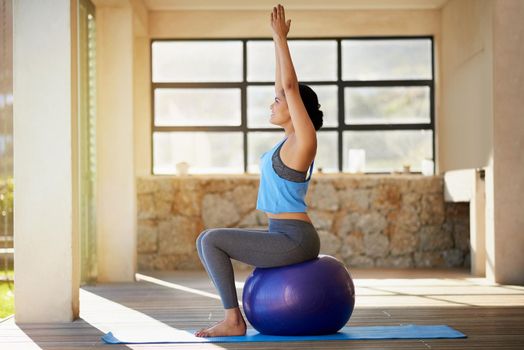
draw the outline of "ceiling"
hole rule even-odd
[[[448,0],[279,0],[287,9],[298,10],[378,10],[386,9],[397,10],[417,9],[419,10],[428,9],[437,9],[442,7]],[[278,0],[142,0],[148,9],[152,11],[171,10],[267,10],[278,4]]]

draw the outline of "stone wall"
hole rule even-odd
[[[341,259],[350,267],[450,267],[469,266],[469,203],[445,203],[443,196],[443,176],[316,174],[311,181],[306,199],[309,215],[321,238],[321,254],[329,254]],[[203,269],[195,247],[196,238],[204,229],[224,227],[257,228],[267,229],[267,217],[264,213],[255,209],[259,179],[258,175],[238,175],[216,176],[193,175],[189,176],[155,176],[138,178],[138,270]],[[234,260],[235,269],[252,268]]]

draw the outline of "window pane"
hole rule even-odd
[[[247,81],[275,81],[275,51],[273,41],[247,41]],[[289,45],[290,41],[288,41]]]
[[[338,139],[336,131],[318,131],[317,134],[317,153],[315,159],[314,169],[314,173],[318,171],[321,167],[323,173],[333,173],[338,172]]]
[[[392,131],[345,131],[343,135],[343,171],[348,171],[348,149],[365,149],[365,172],[382,172],[401,171],[403,166],[409,164],[412,171],[420,171],[421,167],[421,162],[426,158],[432,158],[432,130],[396,130]]]
[[[299,81],[337,81],[337,42],[334,40],[290,40],[288,43],[297,75]],[[274,81],[275,77],[275,51],[273,41],[249,41],[247,44],[247,81]]]
[[[176,164],[180,162],[185,162],[189,163],[188,174],[221,173],[243,173],[243,137],[241,132],[155,132],[153,135],[153,145],[154,153],[153,158],[154,174],[176,174]]]
[[[323,127],[334,127],[338,126],[338,87],[335,85],[309,85],[315,91],[317,95],[319,100],[320,108],[323,113]]]
[[[175,89],[155,89],[155,126],[180,126],[223,125],[232,125],[237,126],[241,124],[241,93],[240,89]]]
[[[270,106],[273,102],[275,97],[274,86],[248,86],[247,93],[247,101],[248,109],[247,111],[248,127],[252,128],[259,127],[271,127],[275,128],[280,127],[274,125],[269,122],[270,118]],[[323,126],[338,126],[338,103],[337,86],[327,85],[311,85],[311,87],[317,94],[321,108],[324,114]]]
[[[398,87],[359,87],[345,88],[345,122],[348,124],[384,124],[407,123],[430,123],[430,89],[426,86],[406,87],[400,86]]]
[[[152,45],[152,58],[153,82],[214,82],[221,81],[223,82],[242,81],[243,51],[241,41],[155,41]]]
[[[248,164],[247,171],[251,173],[260,173],[260,169],[259,166],[260,162],[260,158],[264,153],[268,151],[279,142],[285,138],[285,134],[282,130],[282,132],[248,132]]]
[[[391,80],[400,79],[404,80],[415,79],[432,79],[431,68],[431,39],[399,39],[395,40],[342,40],[342,80]]]

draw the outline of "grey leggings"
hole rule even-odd
[[[320,248],[320,242],[318,234],[313,225],[306,221],[295,219],[270,219],[268,230],[232,228],[217,228],[204,230],[199,236],[196,243],[199,256],[207,272],[218,291],[225,309],[238,307],[237,295],[234,278],[234,273],[230,258],[243,262],[256,267],[273,267],[294,264],[313,259],[318,256]]]

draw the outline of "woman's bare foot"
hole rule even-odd
[[[196,332],[195,331],[195,336],[200,337],[208,337],[231,336],[238,336],[246,334],[246,324],[244,320],[241,320],[241,322],[235,322],[224,320],[209,328],[205,329],[204,328]]]
[[[201,329],[194,334],[195,336],[200,337],[208,337],[231,336],[237,336],[246,334],[246,324],[242,315],[239,308],[235,307],[236,308],[225,309],[225,319],[218,323],[206,329],[206,328]]]

